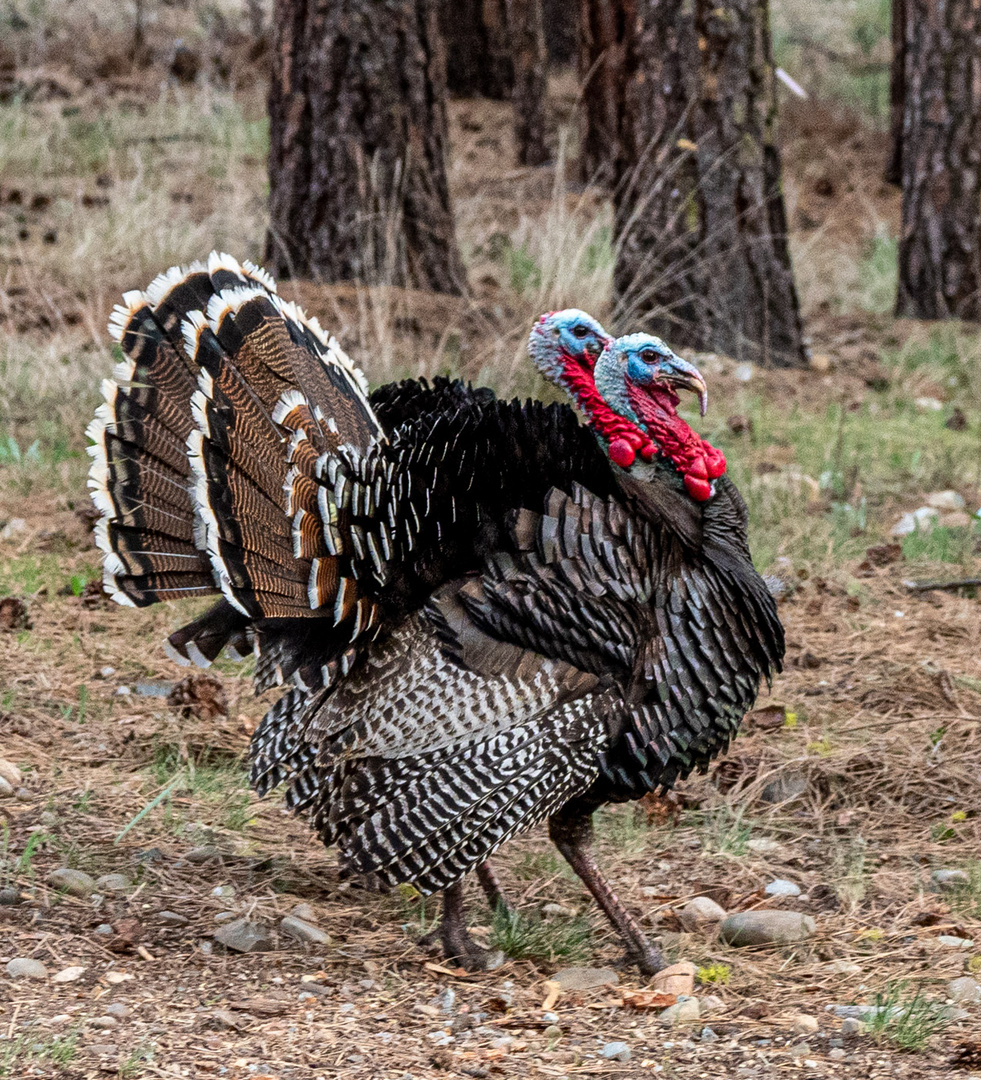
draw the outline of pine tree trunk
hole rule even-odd
[[[899,186],[902,180],[903,120],[905,93],[905,68],[906,8],[907,0],[891,0],[891,52],[890,75],[890,140],[889,157],[884,174],[885,182]]]
[[[447,293],[461,293],[466,280],[456,241],[445,170],[447,143],[444,91],[444,62],[434,0],[276,0],[273,24],[275,35],[270,100],[270,224],[266,246],[266,264],[277,276],[401,284]]]
[[[507,21],[506,0],[439,0],[439,24],[447,47],[447,87],[452,94],[462,97],[485,97],[497,100],[505,100],[511,97],[514,80],[514,73]]]
[[[903,125],[901,234],[899,248],[899,282],[896,312],[899,316],[930,319],[953,318],[981,320],[981,3],[974,0],[908,0],[906,33],[905,98]]]
[[[622,114],[624,105],[626,23],[630,12],[636,5],[635,0],[579,0],[579,26],[578,69],[580,85],[580,126],[579,167],[582,180],[587,183],[611,184],[615,173],[615,163],[620,151]]]
[[[620,319],[634,326],[640,320],[676,345],[720,351],[737,358],[772,366],[804,366],[806,359],[798,301],[789,255],[779,153],[774,138],[776,103],[766,0],[734,0],[722,7],[712,0],[626,0],[628,37],[624,63],[626,86],[614,197],[617,244],[615,288]]]
[[[547,66],[541,0],[507,0],[507,12],[514,71],[513,107],[516,156],[519,165],[541,166],[548,161],[549,155],[545,137],[546,116]]]

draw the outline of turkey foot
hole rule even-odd
[[[467,931],[466,924],[462,882],[458,881],[444,890],[443,913],[439,929],[440,940],[446,960],[457,963],[468,971],[492,970],[503,963],[503,954],[498,950],[488,950],[477,944]]]
[[[549,820],[549,835],[555,845],[587,888],[622,938],[629,958],[645,976],[653,975],[665,966],[663,956],[647,939],[636,919],[625,908],[602,875],[590,851],[593,836],[592,812],[566,807]]]

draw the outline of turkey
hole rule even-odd
[[[478,967],[486,957],[465,931],[460,881],[510,837],[540,821],[611,920],[642,970],[656,971],[662,960],[604,881],[589,853],[591,813],[606,801],[627,801],[706,764],[725,747],[764,680],[779,668],[784,642],[773,604],[748,555],[745,507],[725,473],[725,460],[678,417],[676,386],[705,394],[700,375],[655,338],[637,334],[614,342],[581,311],[546,315],[533,329],[528,348],[539,369],[574,395],[593,429],[581,426],[567,407],[508,402],[453,382],[393,384],[373,395],[334,340],[279,295],[260,269],[213,253],[206,264],[166,272],[145,291],[127,294],[110,327],[126,352],[91,428],[92,487],[108,591],[123,604],[221,593],[219,604],[169,639],[176,659],[208,662],[223,648],[256,651],[256,689],[291,684],[254,733],[251,778],[260,795],[284,782],[289,806],[307,814],[325,842],[339,846],[342,871],[445,895],[441,935],[445,953]],[[481,876],[492,900],[497,889],[486,867]]]

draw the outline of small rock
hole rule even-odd
[[[164,910],[157,913],[156,918],[163,925],[175,927],[187,925],[189,920],[183,915],[168,910]]]
[[[107,936],[111,936],[114,932],[112,926],[106,922],[97,926],[94,931],[97,934]]]
[[[214,939],[227,948],[239,952],[247,953],[251,952],[268,951],[274,947],[273,937],[269,929],[262,924],[244,918],[240,918],[221,927],[213,933]]]
[[[912,512],[903,515],[893,526],[890,531],[890,536],[899,537],[909,535],[918,530],[923,531],[930,531],[939,518],[939,511],[933,507],[923,506]]]
[[[605,1044],[601,1051],[601,1056],[606,1059],[625,1062],[631,1059],[631,1050],[625,1042],[619,1041],[616,1041]]]
[[[214,887],[211,894],[217,898],[225,900],[232,899],[235,895],[235,890],[233,886],[227,885]]]
[[[815,919],[801,913],[781,910],[755,910],[730,915],[720,926],[720,934],[723,940],[734,946],[749,946],[769,944],[788,944],[804,940],[816,931]]]
[[[299,942],[322,945],[328,945],[330,940],[328,934],[321,929],[294,916],[286,916],[281,920],[280,925],[281,930]]]
[[[13,906],[22,902],[21,894],[19,889],[11,887],[0,889],[0,906]]]
[[[698,998],[688,997],[661,1011],[658,1018],[660,1023],[666,1026],[673,1026],[677,1024],[693,1022],[700,1018],[700,1004]]]
[[[52,982],[58,984],[67,983],[75,981],[85,972],[86,967],[78,965],[75,965],[64,968],[52,977]]]
[[[291,916],[309,923],[316,923],[316,914],[311,906],[305,902],[295,905],[291,912]]]
[[[842,1036],[856,1036],[861,1034],[864,1028],[864,1024],[859,1018],[847,1017],[842,1020],[841,1029]]]
[[[953,1001],[963,1004],[981,1004],[981,982],[969,976],[964,976],[950,981],[948,985],[948,993]]]
[[[861,966],[854,962],[844,959],[838,959],[827,963],[825,969],[829,974],[846,975],[859,975],[863,972]]]
[[[92,1056],[115,1056],[118,1052],[118,1047],[114,1044],[95,1043],[87,1045],[84,1049],[86,1053]]]
[[[107,1006],[104,1011],[106,1016],[113,1017],[117,1019],[124,1019],[128,1017],[131,1011],[128,1006],[121,1002],[116,1002]]]
[[[780,850],[780,844],[774,839],[767,837],[753,837],[747,841],[747,849],[757,854],[772,854]]]
[[[542,906],[542,914],[546,917],[557,917],[572,918],[578,913],[573,909],[563,905],[555,903],[549,903]]]
[[[755,369],[753,363],[740,363],[733,370],[732,375],[735,380],[739,382],[746,383],[752,380],[755,374]]]
[[[88,1022],[90,1026],[101,1029],[110,1029],[117,1026],[118,1022],[115,1017],[108,1015],[105,1015],[93,1018]]]
[[[927,496],[926,501],[927,506],[943,511],[959,511],[964,509],[965,505],[965,500],[959,493],[953,490],[945,490],[931,493]]]
[[[940,935],[936,940],[942,947],[956,949],[969,949],[974,947],[974,940],[950,935]]]
[[[447,987],[435,998],[435,1003],[442,1012],[447,1013],[452,1012],[456,1001],[456,996],[455,991],[451,988]]]
[[[769,896],[781,896],[796,897],[801,895],[801,890],[796,884],[785,879],[777,879],[770,882],[765,888],[765,894]]]
[[[48,978],[48,971],[44,964],[39,961],[28,958],[14,958],[7,963],[6,970],[9,977],[13,979],[20,978],[26,978],[42,980]]]
[[[0,758],[0,777],[13,789],[19,788],[23,783],[23,775],[20,769],[12,762],[4,758]]]
[[[19,787],[14,793],[15,798],[19,801],[24,802],[28,802],[32,801],[33,797],[32,793],[25,787]]]
[[[11,518],[0,531],[0,540],[7,541],[15,540],[24,535],[27,531],[27,527],[26,520],[22,518]]]
[[[211,861],[220,858],[220,851],[213,845],[204,845],[193,848],[183,856],[185,861],[194,865],[200,865]]]
[[[118,873],[111,873],[100,876],[95,882],[95,887],[102,893],[127,893],[132,887],[132,883],[128,877],[124,874]]]
[[[816,1033],[819,1028],[818,1020],[813,1016],[806,1014],[800,1014],[794,1018],[792,1029],[793,1035],[811,1035]]]
[[[561,969],[552,976],[552,981],[557,982],[563,991],[584,990],[602,986],[618,985],[619,979],[618,975],[614,970],[607,968],[572,967]]]
[[[563,1033],[563,1029],[555,1024],[551,1024],[545,1028],[543,1033],[547,1041],[551,1042],[562,1037]]]
[[[80,898],[88,898],[95,889],[95,881],[90,875],[78,870],[67,868],[59,868],[49,873],[46,877],[46,883],[53,888]]]
[[[235,920],[239,917],[237,912],[231,911],[224,911],[215,915],[214,920],[216,924],[224,924],[229,923]]]
[[[843,1060],[847,1055],[844,1049],[838,1047],[829,1049],[828,1056],[829,1060],[838,1061]]]
[[[914,404],[922,411],[942,411],[944,407],[944,403],[935,397],[927,396],[916,397]]]
[[[700,1040],[705,1043],[711,1043],[717,1041],[719,1037],[717,1033],[710,1027],[706,1026],[702,1030],[700,1034]]]
[[[694,964],[688,961],[683,961],[664,968],[653,976],[650,988],[663,993],[679,995],[692,995],[694,987],[694,980],[697,969]]]
[[[973,525],[973,520],[970,515],[963,511],[954,511],[941,514],[938,523],[941,527],[948,528],[967,528]]]
[[[111,679],[116,673],[116,669],[110,666],[102,667],[99,672],[100,677],[104,679]]]
[[[689,901],[679,913],[681,924],[686,931],[691,932],[708,928],[714,928],[716,924],[726,917],[726,910],[709,897],[699,896]]]
[[[933,891],[941,892],[954,891],[961,887],[970,884],[970,878],[967,872],[957,869],[938,869],[931,873],[930,881]]]
[[[0,798],[8,798],[14,796],[14,788],[9,784],[7,780],[0,776]]]
[[[704,1016],[725,1011],[726,1005],[723,999],[716,995],[709,994],[699,999],[700,1005],[700,1015]]]

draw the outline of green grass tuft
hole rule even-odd
[[[589,955],[592,932],[589,920],[584,915],[568,919],[558,918],[543,920],[501,908],[494,912],[490,942],[491,948],[500,949],[512,959],[529,959],[542,962],[577,962],[586,960]]]
[[[933,1035],[945,1027],[950,1022],[942,1006],[925,998],[920,987],[910,996],[904,982],[889,983],[885,990],[876,994],[875,1001],[876,1011],[867,1022],[868,1033],[878,1043],[890,1043],[902,1050],[919,1051],[924,1049]]]

